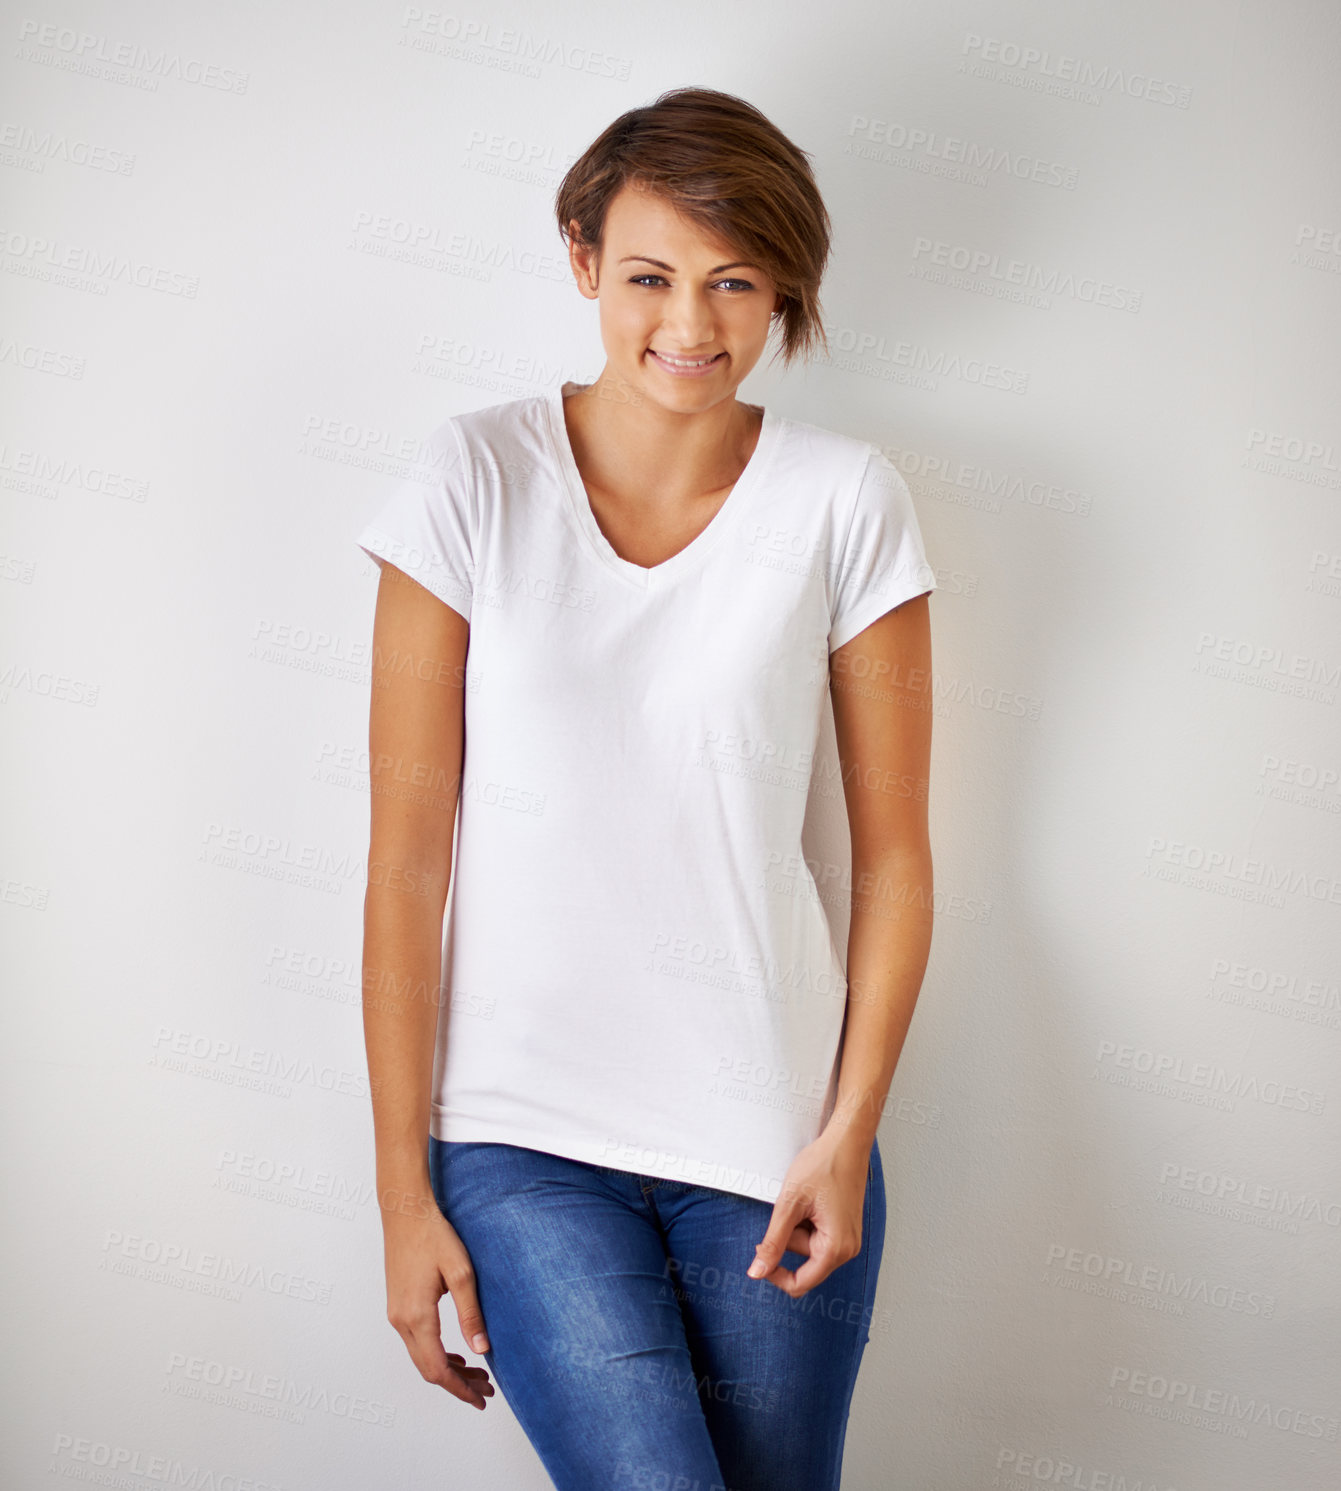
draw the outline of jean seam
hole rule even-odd
[[[874,1159],[868,1160],[868,1176],[863,1215],[863,1277],[862,1292],[864,1316],[869,1284],[871,1259],[871,1217],[873,1209],[874,1174]],[[865,1337],[862,1346],[869,1340],[869,1329],[863,1318],[862,1331]]]

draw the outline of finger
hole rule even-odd
[[[836,1261],[821,1255],[812,1255],[799,1267],[787,1282],[785,1291],[794,1297],[799,1297],[819,1284],[832,1273],[837,1265]]]
[[[823,1281],[836,1268],[836,1263],[826,1259],[821,1255],[811,1256],[795,1271],[779,1266],[764,1277],[764,1282],[770,1283],[791,1297],[799,1297]]]
[[[463,1268],[444,1279],[456,1311],[462,1338],[476,1353],[482,1355],[490,1349],[485,1322],[479,1305],[473,1269]]]
[[[799,1297],[822,1282],[837,1268],[859,1252],[859,1246],[844,1252],[834,1241],[821,1235],[803,1264],[779,1286],[794,1297]]]
[[[784,1292],[790,1294],[795,1280],[795,1275],[793,1271],[780,1265],[761,1277],[761,1282],[770,1283]]]
[[[442,1387],[453,1396],[481,1410],[485,1408],[486,1398],[480,1386],[466,1379],[450,1361],[441,1341],[440,1330],[434,1309],[432,1323],[427,1319],[405,1328],[401,1332],[414,1363],[424,1380]]]
[[[747,1276],[756,1279],[767,1278],[777,1267],[790,1242],[805,1209],[803,1201],[798,1197],[780,1198],[775,1204],[764,1238],[756,1249],[756,1257],[747,1270]]]
[[[447,1360],[458,1376],[473,1384],[488,1397],[494,1394],[494,1386],[490,1379],[488,1369],[484,1367],[466,1365],[463,1357],[456,1353],[447,1353]]]
[[[802,1225],[798,1225],[793,1231],[787,1245],[787,1250],[803,1257],[809,1257],[814,1232]]]

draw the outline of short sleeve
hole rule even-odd
[[[469,621],[474,586],[476,526],[471,482],[461,439],[454,419],[448,419],[426,439],[421,474],[398,479],[354,541],[380,566],[387,561],[418,582]]]
[[[828,645],[831,654],[886,613],[906,601],[936,588],[934,573],[927,560],[911,494],[902,474],[873,443],[857,485],[857,492],[843,545],[835,555],[831,580],[831,626]]]

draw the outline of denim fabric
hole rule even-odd
[[[741,1194],[604,1167],[518,1146],[430,1139],[430,1171],[435,1198],[470,1253],[489,1339],[487,1367],[559,1491],[838,1491],[850,1401],[870,1327],[884,1238],[887,1205],[878,1144],[873,1144],[864,1201],[861,1252],[798,1300],[745,1274],[771,1218],[772,1205]],[[788,1251],[782,1265],[795,1271],[804,1258]]]

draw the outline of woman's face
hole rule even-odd
[[[741,262],[743,252],[705,235],[661,197],[648,190],[625,187],[612,199],[606,215],[604,244],[600,256],[573,247],[570,257],[581,293],[598,300],[601,336],[609,364],[604,377],[613,376],[632,393],[680,412],[696,412],[730,398],[764,351],[772,313],[782,303],[773,280],[759,267]]]

